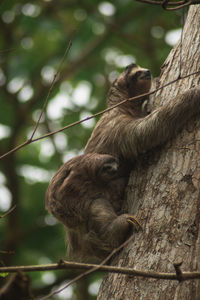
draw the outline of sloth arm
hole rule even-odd
[[[136,121],[135,128],[131,128],[130,122],[127,126],[127,132],[129,132],[130,140],[134,144],[135,140],[136,151],[136,155],[140,154],[153,148],[164,143],[174,136],[177,132],[181,130],[184,126],[192,117],[200,112],[200,87],[194,88],[187,91],[183,94],[176,97],[144,118]]]
[[[88,227],[88,231],[94,233],[92,236],[92,242],[95,243],[94,235],[97,237],[97,245],[101,240],[101,247],[105,249],[112,249],[119,246],[130,234],[133,227],[138,230],[140,225],[136,219],[132,216],[127,214],[117,215],[109,201],[106,199],[100,198],[93,201],[90,207]]]
[[[134,161],[138,155],[164,143],[174,136],[177,132],[181,130],[191,117],[199,113],[200,111],[200,88],[196,87],[188,90],[181,95],[179,95],[154,111],[150,114],[143,118],[134,118],[127,114],[118,112],[118,107],[104,114],[97,124],[85,148],[85,153],[90,153],[111,154],[123,160]]]
[[[179,95],[154,111],[150,114],[143,118],[130,120],[132,119],[128,116],[124,115],[122,116],[118,115],[115,120],[115,125],[110,135],[109,139],[112,140],[111,136],[117,136],[114,143],[116,148],[117,155],[122,158],[134,161],[138,155],[144,153],[149,150],[166,142],[171,138],[176,135],[176,133],[182,129],[186,123],[190,120],[192,116],[197,115],[200,111],[200,87],[193,88],[180,95]]]

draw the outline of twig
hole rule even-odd
[[[171,6],[171,8],[166,6],[170,5],[169,4],[169,0],[163,0],[162,5],[163,9],[168,10],[176,10],[184,7],[191,4],[191,1],[190,0],[186,1],[188,0],[184,0],[182,4],[178,5],[177,6],[176,2],[174,2],[176,6],[172,8]]]
[[[172,11],[180,9],[190,5],[195,4],[191,2],[193,1],[187,1],[189,2],[185,1],[184,0],[185,3],[181,5],[174,7],[166,7],[165,10],[170,11]]]
[[[4,214],[2,215],[0,215],[0,219],[5,217],[13,211],[16,207],[16,205],[13,206],[13,207]]]
[[[57,290],[42,298],[39,300],[44,300],[48,299],[52,296],[61,292],[69,286],[85,276],[95,271],[96,271],[104,265],[105,265],[105,263],[109,261],[111,257],[115,254],[120,250],[126,246],[133,238],[133,235],[118,247],[113,250],[100,264],[92,268],[77,276],[69,282],[63,287],[61,289]],[[60,262],[61,266],[63,263],[65,266],[65,261],[61,260]]]
[[[42,116],[44,112],[48,102],[50,96],[55,84],[58,77],[61,71],[61,69],[68,53],[72,45],[72,40],[70,40],[68,45],[66,49],[62,59],[60,63],[57,71],[56,74],[55,74],[50,87],[46,98],[43,106],[38,119],[36,123],[35,127],[31,135],[30,140],[31,142],[32,140],[34,135],[38,127]]]
[[[162,5],[163,3],[163,1],[151,0],[138,0],[136,1],[150,4]],[[172,2],[168,2],[168,5],[173,5],[171,6],[177,5],[181,5],[185,3],[185,2],[184,0],[182,1]]]
[[[119,106],[128,101],[132,101],[137,99],[151,95],[164,88],[178,81],[178,80],[182,80],[189,77],[200,73],[200,70],[197,71],[173,80],[154,90],[150,92],[142,94],[138,96],[130,98],[128,98],[122,101],[117,104],[110,107],[104,110],[85,118],[79,121],[77,121],[68,125],[63,127],[63,128],[57,130],[46,134],[37,138],[30,140],[29,140],[18,146],[12,149],[4,154],[0,156],[0,159],[4,158],[9,155],[15,152],[29,144],[38,141],[55,134],[59,132],[61,132],[74,126],[82,123],[95,117],[105,113]]]
[[[182,261],[174,263],[174,267],[176,272],[177,278],[179,282],[183,281],[183,274],[180,267],[181,267],[181,266],[183,262]]]
[[[53,270],[74,269],[83,269],[88,270],[92,268],[98,268],[99,271],[124,274],[127,275],[135,276],[139,276],[147,278],[161,279],[170,280],[178,280],[177,274],[175,273],[169,273],[161,272],[136,270],[132,268],[122,267],[111,266],[105,265],[100,266],[96,264],[87,264],[68,261],[65,261],[65,264],[56,263],[54,264],[40,265],[18,266],[4,267],[0,267],[0,273],[5,273],[3,272],[12,273],[16,273],[21,270],[22,271],[26,272],[45,271]],[[187,280],[200,279],[200,272],[194,271],[196,272],[182,272],[182,280]]]
[[[168,4],[169,0],[163,0],[162,5],[163,8],[166,9],[166,7]]]
[[[175,10],[177,10],[186,6],[198,4],[200,3],[200,0],[186,0],[180,1],[168,2],[168,0],[164,1],[148,0],[138,0],[136,1],[149,4],[153,4],[160,5],[164,8],[163,9],[170,11]],[[167,7],[167,6],[171,6],[172,7]]]
[[[8,250],[0,250],[0,254],[4,254],[9,255],[15,254],[15,251],[10,250],[6,251]]]

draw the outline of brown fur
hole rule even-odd
[[[85,149],[85,153],[92,153],[111,154],[120,159],[120,167],[124,172],[128,174],[130,170],[130,163],[134,162],[140,154],[144,153],[152,148],[162,144],[174,136],[184,125],[189,119],[200,111],[200,87],[186,91],[183,95],[179,95],[174,99],[149,114],[143,110],[143,104],[146,98],[141,98],[138,100],[129,101],[105,113],[98,122],[95,127]],[[136,96],[148,92],[151,85],[151,79],[147,70],[142,69],[136,65],[132,64],[115,80],[110,89],[107,102],[108,106],[116,104],[127,98]]]
[[[104,114],[97,124],[85,148],[85,155],[76,157],[65,164],[57,173],[52,180],[47,191],[46,203],[47,209],[67,227],[68,236],[69,252],[82,260],[85,257],[95,257],[102,258],[126,239],[130,229],[130,224],[135,222],[135,218],[126,214],[119,216],[124,190],[131,167],[131,163],[135,161],[139,155],[169,140],[180,130],[189,119],[200,111],[200,88],[194,88],[177,97],[158,109],[149,114],[143,109],[145,98],[129,101]],[[120,75],[112,85],[109,92],[107,104],[110,106],[118,103],[125,99],[139,95],[149,91],[151,84],[150,72],[132,64]],[[111,168],[118,163],[112,156],[119,159],[119,169],[113,173],[103,171],[106,164],[110,161]]]
[[[129,101],[105,113],[97,123],[85,148],[85,153],[93,153],[110,154],[119,158],[121,171],[128,174],[131,169],[131,163],[136,155],[137,148],[135,135],[134,133],[134,141],[132,141],[131,132],[135,130],[136,125],[138,120],[142,120],[148,114],[143,105],[146,100],[148,100],[148,97],[142,97],[133,101]],[[112,84],[108,94],[107,105],[109,107],[118,103],[125,99],[143,94],[148,92],[151,86],[151,76],[149,70],[141,68],[135,64],[131,64]],[[127,127],[131,127],[131,131]]]
[[[118,216],[123,198],[124,190],[126,183],[126,178],[120,177],[118,170],[118,160],[110,155],[90,154],[75,157],[70,160],[61,167],[53,178],[49,185],[46,195],[46,208],[60,221],[66,226],[67,230],[68,245],[69,257],[84,260],[95,258],[103,258],[114,248],[120,245],[127,237],[130,232],[131,226],[131,222],[136,222],[133,217],[126,214]]]

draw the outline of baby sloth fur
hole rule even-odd
[[[141,96],[137,99],[128,101],[104,114],[97,123],[85,148],[85,155],[76,157],[63,165],[51,181],[47,191],[46,206],[49,211],[67,227],[67,235],[70,255],[82,259],[88,257],[94,257],[103,258],[126,239],[130,232],[132,225],[137,226],[137,222],[134,217],[126,214],[120,215],[120,209],[122,205],[124,191],[130,171],[138,157],[149,150],[166,142],[182,129],[192,117],[200,112],[200,88],[197,87],[184,92],[149,114],[147,112],[144,105],[148,97]],[[107,107],[117,104],[123,100],[147,93],[151,86],[151,76],[150,71],[131,63],[113,83],[108,94]]]
[[[93,260],[104,258],[107,255],[115,248],[119,246],[130,234],[133,227],[138,228],[138,224],[133,216],[126,214],[119,215],[125,187],[126,179],[120,176],[118,169],[119,165],[117,159],[110,155],[90,154],[74,157],[62,166],[55,175],[49,185],[46,195],[46,207],[58,220],[64,224],[67,230],[68,250],[69,257],[85,261],[89,258]]]

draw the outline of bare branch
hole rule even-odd
[[[103,265],[94,264],[76,263],[78,262],[65,261],[64,264],[59,263],[43,265],[16,266],[6,267],[0,267],[0,273],[15,273],[19,271],[29,272],[44,271],[54,270],[73,269],[83,269],[88,270],[92,268],[96,268],[100,271],[115,273],[117,273],[134,276],[139,276],[149,278],[159,279],[172,280],[179,280],[176,273],[169,273],[161,272],[136,270],[132,268]],[[200,272],[182,272],[182,280],[186,281],[184,280],[200,279]]]
[[[200,0],[190,0],[176,1],[162,0],[164,1],[150,0],[138,0],[136,1],[149,4],[153,4],[160,5],[166,10],[177,10],[186,6],[198,4],[200,3]]]
[[[117,248],[114,249],[100,264],[92,268],[77,276],[69,282],[65,286],[58,290],[57,290],[42,298],[41,299],[41,300],[45,300],[48,299],[54,295],[59,293],[61,292],[69,286],[85,276],[95,271],[96,271],[102,267],[105,263],[109,261],[111,257],[124,247],[132,240],[133,236],[132,236],[128,239]],[[60,263],[65,265],[65,261],[62,260]]]
[[[16,205],[13,206],[13,207],[4,214],[2,215],[0,215],[0,219],[5,217],[13,211],[16,207]]]
[[[15,253],[14,251],[10,250],[11,251],[4,250],[0,250],[0,254],[2,254],[11,255]]]
[[[182,277],[183,274],[180,267],[181,267],[181,266],[183,262],[181,260],[180,262],[176,262],[174,263],[174,267],[176,272],[177,278],[179,282],[183,281],[183,275]]]

